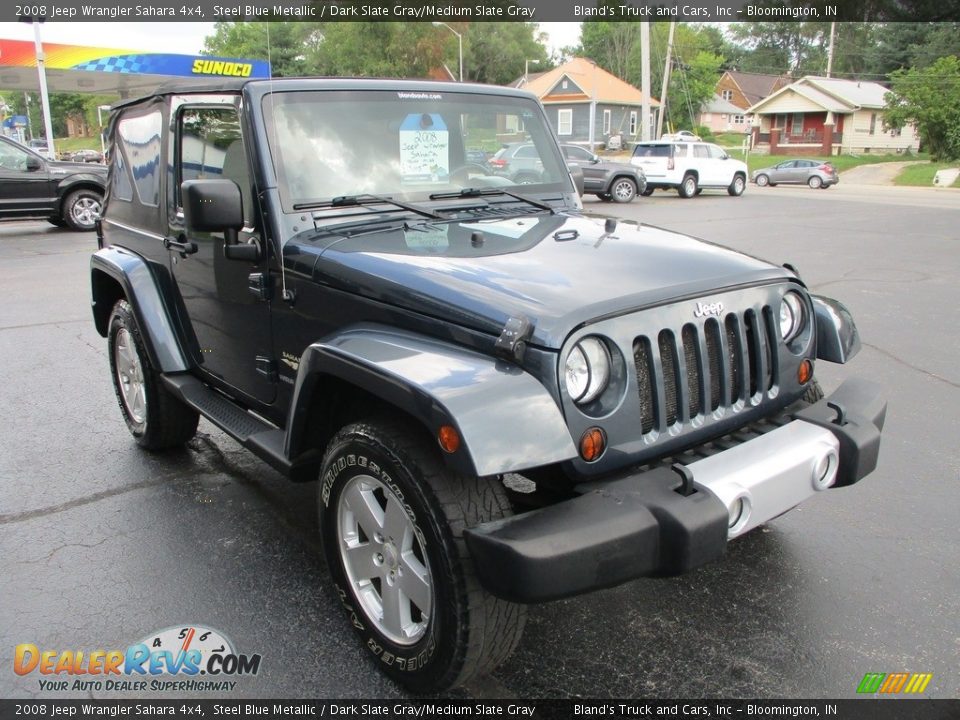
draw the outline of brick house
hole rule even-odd
[[[730,103],[740,109],[746,115],[746,110],[757,103],[791,82],[790,78],[786,76],[743,72],[734,70],[727,70],[721,76],[716,85],[715,92],[721,99]]]
[[[919,147],[919,139],[913,126],[907,126],[900,130],[885,129],[883,121],[887,88],[875,82],[806,76],[782,88],[747,109],[753,116],[752,131],[754,148],[768,149],[771,154],[823,154],[917,151]]]

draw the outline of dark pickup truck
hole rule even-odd
[[[319,525],[331,582],[348,621],[383,671],[418,692],[450,687],[492,669],[508,657],[523,632],[526,604],[584,593],[642,577],[679,574],[723,556],[727,543],[828,489],[854,484],[875,468],[886,404],[876,384],[851,378],[825,399],[813,376],[817,361],[844,363],[860,349],[857,330],[842,303],[810,293],[795,271],[662,229],[584,216],[564,157],[537,98],[523,91],[465,84],[343,79],[227,80],[217,88],[177,86],[116,106],[110,122],[110,176],[91,269],[94,321],[109,346],[110,373],[123,417],[137,443],[152,451],[184,444],[194,435],[201,414],[293,481],[317,481]],[[536,150],[539,174],[521,184],[468,157],[468,150],[506,127]]]
[[[55,225],[81,231],[92,231],[100,212],[107,174],[107,167],[83,163],[52,161],[8,138],[0,136],[0,220],[43,218]]]

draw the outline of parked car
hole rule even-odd
[[[465,152],[466,161],[482,165],[487,165],[489,158],[488,153],[481,149],[468,149]]]
[[[805,184],[814,189],[821,188],[825,189],[839,182],[839,177],[837,171],[831,163],[818,160],[806,159],[795,159],[782,162],[774,166],[757,170],[752,175],[752,182],[761,187],[769,185],[774,186],[778,184]]]
[[[688,130],[681,130],[676,132],[662,135],[660,139],[663,141],[675,141],[698,142],[702,140],[701,137]]]
[[[706,188],[724,188],[733,196],[740,196],[744,192],[748,171],[745,162],[734,159],[722,148],[714,144],[699,142],[678,142],[662,140],[636,144],[630,163],[643,169],[648,183],[644,195],[649,195],[656,189],[676,189],[681,198],[692,198]]]
[[[505,176],[517,184],[531,184],[540,182],[543,176],[543,164],[538,149],[530,142],[514,142],[501,147],[488,162],[489,165],[497,175]]]
[[[562,143],[561,148],[568,166],[578,166],[582,169],[584,178],[584,193],[590,193],[605,201],[612,200],[619,203],[630,203],[637,195],[645,191],[646,181],[643,170],[630,164],[606,160],[580,146]]]
[[[27,142],[27,146],[35,152],[40,154],[46,157],[49,150],[46,139],[35,138]]]
[[[389,80],[282,78],[174,86],[116,106],[110,122],[111,184],[90,267],[93,322],[107,344],[103,382],[112,382],[120,413],[136,443],[151,451],[181,447],[195,435],[201,415],[287,477],[317,482],[318,527],[332,598],[378,668],[420,695],[481,678],[507,659],[523,633],[527,604],[561,599],[645,577],[677,575],[721,558],[728,543],[830,488],[855,484],[876,467],[886,405],[879,385],[851,377],[826,399],[813,375],[815,361],[845,363],[860,349],[856,326],[843,304],[811,293],[792,266],[764,261],[659,228],[585,216],[544,108],[528,92],[502,87]],[[516,127],[521,120],[535,154],[536,182],[522,187],[469,161],[462,140],[471,128]],[[242,552],[205,558],[229,575],[244,565]],[[548,664],[576,663],[583,653],[572,648],[567,659],[554,647]],[[752,570],[738,561],[729,566],[748,587]],[[288,629],[291,641],[314,629],[299,623]],[[737,178],[735,160],[717,160]],[[255,536],[254,522],[233,529]],[[813,527],[804,512],[793,523]],[[504,168],[518,158],[504,151]]]
[[[74,162],[95,163],[104,163],[104,158],[103,153],[94,149],[81,149],[71,153],[69,159]]]
[[[107,168],[99,165],[48,160],[30,149],[6,137],[0,137],[0,219],[44,218],[55,225],[82,231],[92,230],[99,215],[107,179]]]

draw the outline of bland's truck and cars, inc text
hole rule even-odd
[[[322,541],[333,589],[346,619],[386,674],[418,692],[456,686],[503,663],[522,637],[527,604],[573,596],[644,577],[674,575],[722,559],[727,543],[819,494],[856,483],[875,468],[887,405],[877,385],[851,378],[825,399],[814,377],[816,362],[846,363],[861,347],[853,320],[841,302],[812,294],[791,265],[776,265],[662,229],[587,216],[543,109],[529,92],[485,86],[388,80],[236,79],[202,87],[179,85],[116,106],[110,125],[110,170],[91,268],[94,322],[109,344],[109,371],[124,420],[139,445],[154,451],[190,441],[202,415],[293,481],[316,481]],[[538,173],[520,185],[477,159],[486,137],[507,135],[532,147]]]

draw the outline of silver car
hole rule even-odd
[[[774,186],[781,183],[788,184],[806,184],[812,188],[827,188],[839,182],[839,178],[836,170],[829,162],[809,159],[795,159],[782,162],[774,166],[753,171],[752,181],[761,187],[769,185]]]

